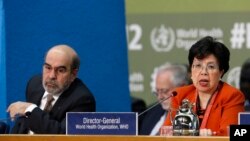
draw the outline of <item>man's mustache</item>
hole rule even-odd
[[[48,80],[47,82],[46,80],[46,85],[49,85],[47,84],[52,85],[57,85],[57,82],[53,80]]]

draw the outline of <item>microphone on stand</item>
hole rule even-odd
[[[167,97],[156,103],[142,112],[138,115],[138,117],[142,115],[153,108],[159,104],[160,104],[166,100],[168,100],[168,99],[177,95],[177,92],[175,91],[173,91],[171,95]]]

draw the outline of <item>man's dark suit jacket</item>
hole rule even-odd
[[[141,123],[141,125],[139,125],[139,135],[149,135],[154,127],[160,119],[161,117],[166,111],[163,109],[162,108],[161,104],[158,104],[158,105],[154,107],[147,112],[146,113],[143,117],[143,119]]]
[[[37,134],[66,134],[66,112],[95,112],[96,108],[96,105],[94,97],[87,87],[83,83],[80,79],[76,78],[72,83],[68,89],[61,94],[49,113],[45,112],[39,108],[40,103],[42,98],[45,91],[42,84],[42,76],[40,75],[32,78],[28,83],[26,90],[26,98],[27,102],[35,103],[38,107],[34,109],[31,113],[27,113],[25,117],[19,117],[15,123],[14,127],[12,129],[11,133],[16,134],[27,134],[30,129]]]

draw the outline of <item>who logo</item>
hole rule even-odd
[[[152,29],[150,37],[151,44],[154,50],[158,52],[167,52],[172,51],[170,50],[174,47],[175,39],[175,35],[174,30],[170,27],[165,27],[165,25],[161,25],[160,27],[156,27]]]

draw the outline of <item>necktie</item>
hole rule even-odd
[[[54,99],[52,94],[48,94],[47,97],[47,101],[44,108],[44,111],[49,112],[52,108],[52,103]]]

